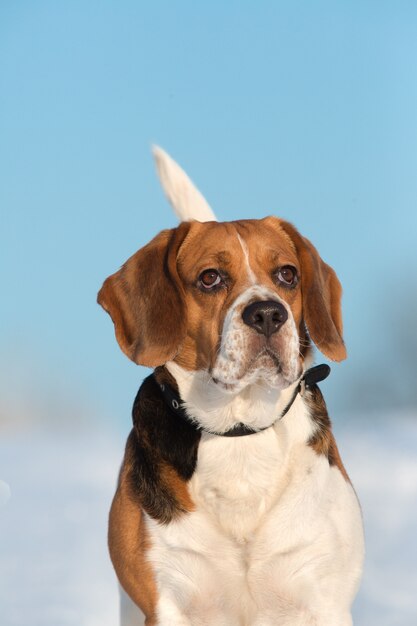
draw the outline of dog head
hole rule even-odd
[[[98,295],[98,301],[114,321],[116,337],[123,352],[136,363],[151,367],[173,361],[187,370],[206,370],[220,387],[232,391],[238,391],[260,379],[277,389],[285,389],[300,376],[304,361],[310,349],[310,338],[327,358],[338,361],[347,357],[342,337],[341,286],[333,269],[323,262],[313,245],[289,223],[273,216],[258,220],[244,220],[232,222],[183,222],[176,228],[162,232],[129,259],[118,272],[106,279]]]

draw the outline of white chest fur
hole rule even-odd
[[[302,415],[301,399],[297,399],[291,412],[294,422],[300,425],[298,429],[289,429],[285,418],[273,427],[255,435],[232,438],[226,438],[203,434],[199,447],[197,469],[190,483],[191,496],[199,508],[205,511],[209,517],[219,525],[226,534],[241,544],[252,539],[261,520],[279,498],[288,485],[290,478],[295,473],[291,466],[295,463],[297,437],[299,445],[305,442],[307,432],[312,433],[312,426],[306,414]]]
[[[255,626],[347,626],[351,624],[350,607],[359,579],[363,552],[361,518],[355,494],[337,468],[331,468],[326,458],[318,455],[306,444],[314,428],[302,399],[298,397],[290,412],[272,428],[258,434],[230,439],[204,434],[199,447],[197,467],[189,486],[196,510],[163,527],[148,517],[151,546],[149,557],[155,570],[159,592],[158,617],[160,625]]]

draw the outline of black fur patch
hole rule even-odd
[[[201,434],[189,424],[180,419],[169,409],[153,376],[148,376],[140,387],[133,406],[133,421],[134,427],[128,439],[126,450],[126,461],[130,467],[129,478],[131,492],[139,501],[144,510],[152,517],[163,523],[168,523],[174,518],[187,511],[164,479],[162,469],[167,467],[172,468],[183,481],[189,481],[195,471],[198,446]]]

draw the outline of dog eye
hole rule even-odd
[[[223,282],[221,277],[218,271],[214,269],[207,269],[202,272],[199,277],[199,282],[201,286],[206,289],[211,289],[219,285]]]
[[[276,274],[278,281],[288,286],[292,286],[296,284],[297,280],[297,271],[295,267],[289,266],[283,266],[278,270]]]

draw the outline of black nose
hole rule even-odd
[[[271,300],[255,302],[247,306],[243,311],[242,316],[244,323],[253,328],[259,333],[264,335],[268,338],[274,333],[278,331],[288,318],[288,314],[284,305],[276,301]]]

